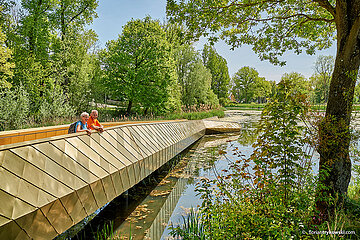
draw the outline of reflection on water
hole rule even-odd
[[[249,122],[251,123],[246,123],[242,124],[242,129],[238,138],[238,142],[242,145],[246,146],[250,146],[255,142],[258,135],[256,127],[257,127],[258,123],[256,122]]]
[[[169,226],[172,223],[177,224],[181,220],[182,216],[188,212],[190,208],[195,208],[202,204],[195,191],[195,187],[201,177],[214,177],[213,170],[214,166],[217,170],[227,168],[228,163],[223,156],[219,155],[219,150],[229,152],[227,158],[232,158],[231,149],[235,147],[239,148],[245,155],[250,155],[252,151],[251,142],[253,140],[254,128],[247,128],[240,134],[209,135],[203,138],[184,156],[176,166],[174,170],[164,177],[160,184],[158,184],[121,225],[115,229],[116,233],[115,239],[129,239],[130,235],[135,239],[171,239],[169,236]]]

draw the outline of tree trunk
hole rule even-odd
[[[126,116],[129,116],[131,112],[132,104],[132,102],[133,101],[129,100],[128,107],[127,106]]]
[[[64,1],[61,1],[60,6],[61,11],[60,12],[60,20],[61,28],[60,26],[61,30],[61,41],[64,42],[66,33],[66,29],[65,16],[65,8],[66,8],[64,4]]]
[[[337,42],[337,52],[334,70],[330,86],[325,118],[321,122],[319,128],[319,133],[320,141],[318,151],[320,154],[319,173],[320,181],[316,205],[322,217],[322,220],[327,220],[329,215],[333,214],[336,206],[342,203],[347,191],[351,175],[351,163],[349,154],[350,138],[350,123],[353,99],[355,86],[360,60],[359,48],[360,44],[358,39],[360,26],[360,20],[358,16],[359,6],[353,5],[355,1],[351,4],[345,2],[337,4],[336,12]],[[335,198],[335,202],[328,202],[329,198]]]

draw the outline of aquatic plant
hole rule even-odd
[[[195,209],[191,208],[189,214],[185,216],[182,216],[182,220],[183,224],[179,226],[176,227],[172,225],[170,228],[171,230],[170,234],[175,237],[182,239],[191,240],[205,240],[206,235],[205,237],[204,231],[205,233],[204,225],[202,222],[201,217],[199,212],[194,210]]]

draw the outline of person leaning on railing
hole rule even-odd
[[[88,128],[92,130],[96,130],[100,132],[103,132],[104,130],[103,126],[100,124],[97,118],[98,118],[98,111],[96,110],[92,110],[89,118],[87,121]]]
[[[75,127],[75,132],[82,132],[86,131],[88,135],[91,135],[91,130],[89,129],[88,128],[87,122],[89,118],[89,114],[87,112],[83,112],[82,114],[81,112],[80,119],[81,117],[80,121],[78,121]]]

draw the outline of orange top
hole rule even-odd
[[[90,116],[87,122],[87,125],[89,129],[94,130],[93,126],[97,126],[100,127],[101,125],[97,119],[93,119],[92,116]]]

